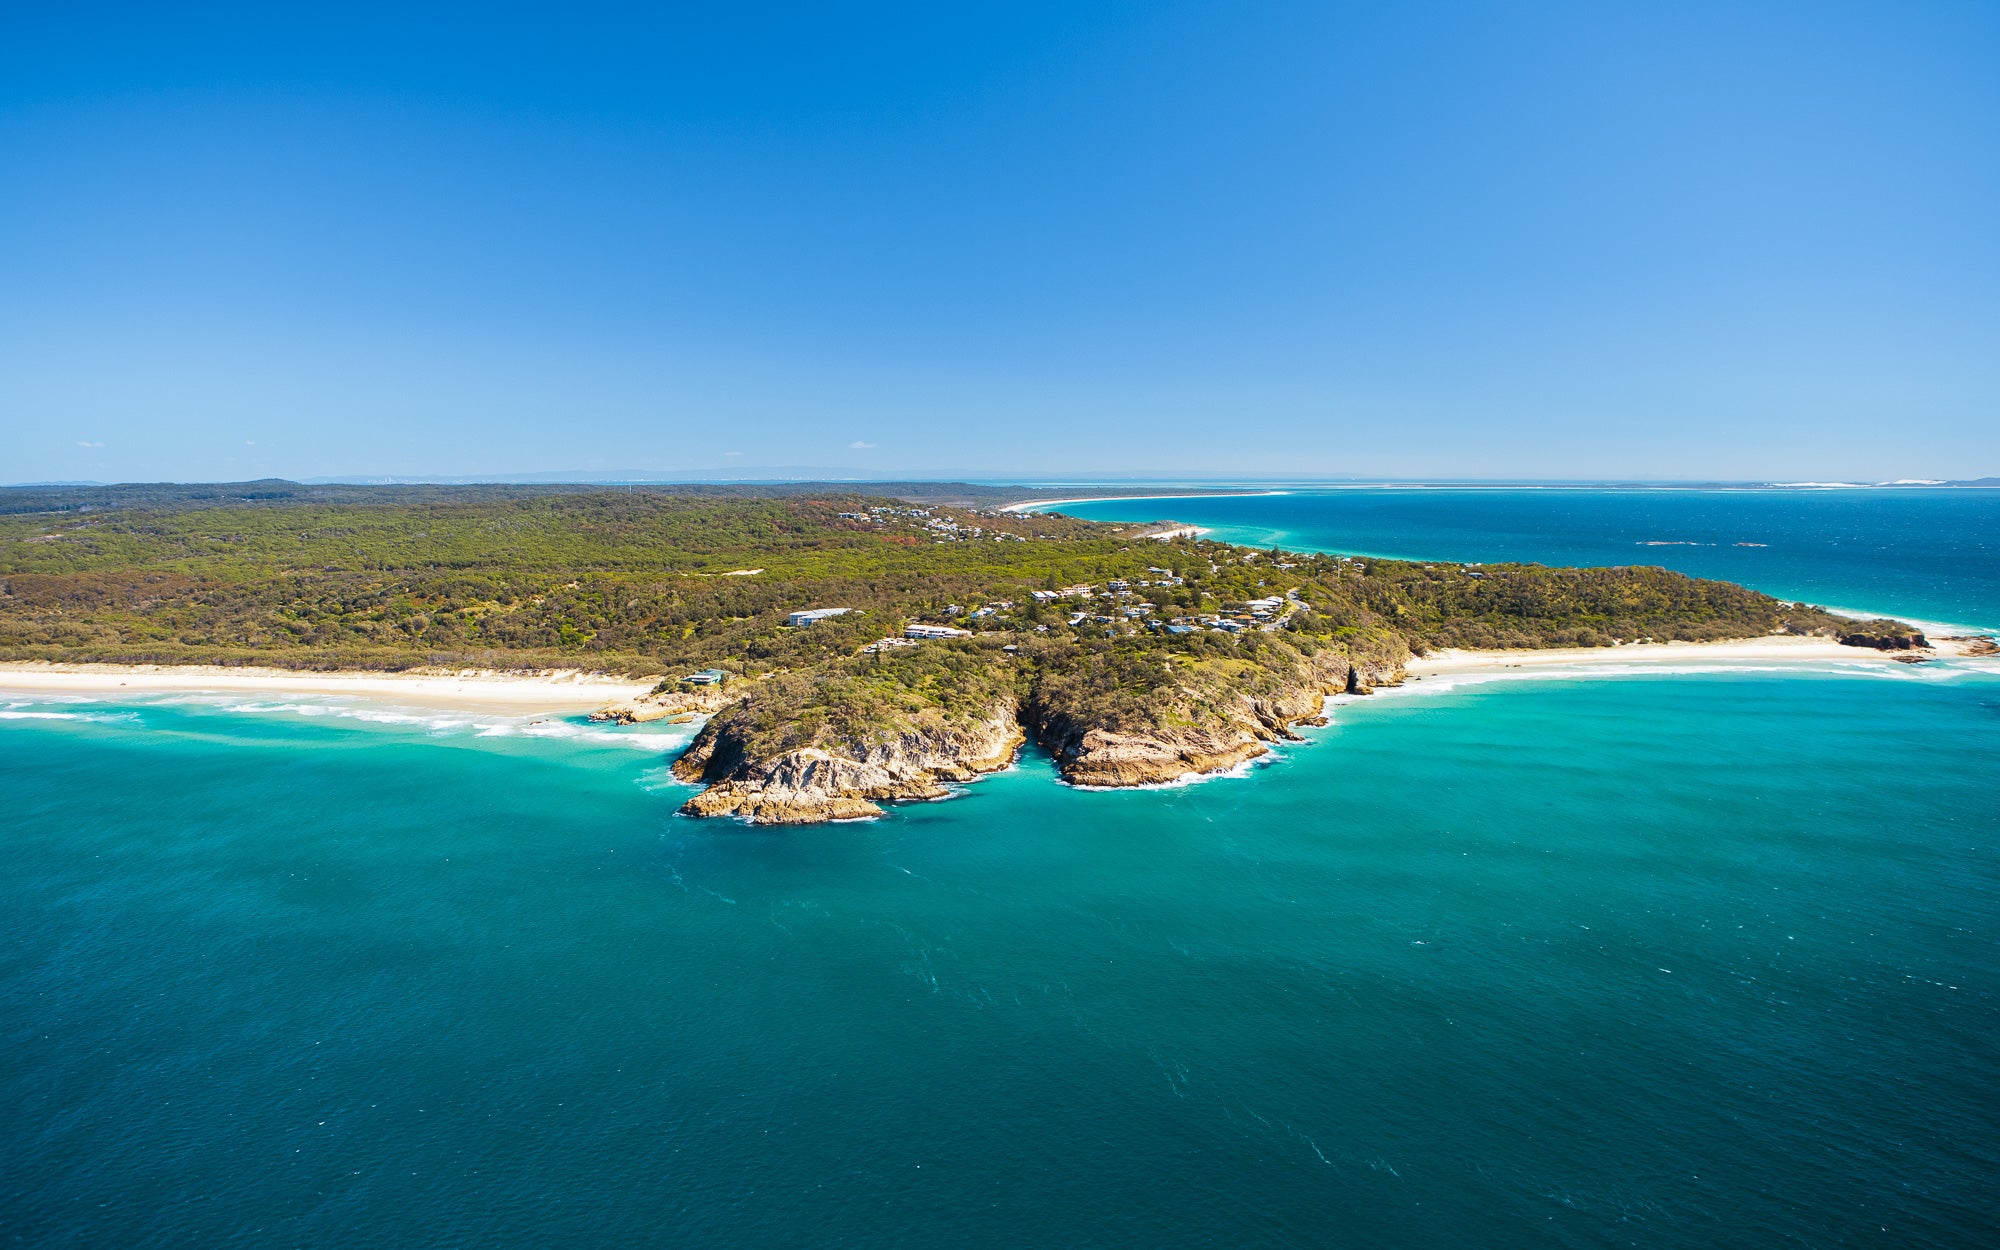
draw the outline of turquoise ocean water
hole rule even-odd
[[[1061,507],[1065,513],[1093,519],[1144,521],[1169,517],[1211,527],[1213,537],[1240,542],[1398,558],[1589,565],[1654,564],[1695,575],[1741,582],[1780,597],[2000,631],[2000,501],[1993,490],[1649,490],[1352,488],[1285,495],[1106,501]]]
[[[1988,1246],[2000,1221],[2000,677],[1964,664],[1434,682],[1337,705],[1332,725],[1243,776],[1139,793],[1069,791],[1038,755],[946,802],[902,807],[883,820],[777,833],[682,819],[664,761],[687,732],[413,712],[333,699],[257,702],[230,696],[0,703],[0,1239],[21,1246],[1921,1246]],[[1468,559],[1622,549],[1588,514],[1537,552],[1548,504],[1523,492],[1412,512],[1410,546],[1343,534],[1318,496],[1119,506],[1339,547]],[[1647,548],[1658,553],[1765,553],[1787,592],[1950,621],[1997,622],[1995,506],[1991,506],[1952,515],[1955,565],[1916,576],[1917,544],[1824,559],[1782,548]],[[1769,501],[1703,501],[1721,533],[1784,535]]]

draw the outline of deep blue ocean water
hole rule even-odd
[[[2000,676],[1969,663],[1430,683],[1337,706],[1332,726],[1243,776],[1139,793],[1068,790],[1038,755],[946,802],[902,807],[880,821],[776,832],[682,819],[664,761],[687,732],[422,714],[329,699],[258,703],[240,697],[0,702],[0,1239],[31,1247],[992,1246],[1988,1246],[2000,1221]],[[1785,560],[1815,597],[1926,617],[1995,621],[1992,512],[1947,535],[1970,565],[1917,579],[1901,557]],[[1365,549],[1465,559],[1560,558],[1625,541],[1589,532],[1534,548],[1546,503],[1482,495],[1471,519],[1415,518],[1409,547],[1369,538]],[[1311,497],[1141,505],[1135,514],[1321,536],[1336,530]],[[1479,551],[1430,545],[1454,532],[1510,535]]]
[[[1353,488],[1285,495],[1104,501],[1060,507],[1067,514],[1102,520],[1178,519],[1212,528],[1211,537],[1237,542],[1395,558],[1589,565],[1649,564],[1749,585],[1782,598],[2000,631],[2000,490],[1656,490]]]

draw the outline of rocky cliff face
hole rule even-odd
[[[1368,652],[1349,657],[1344,692],[1352,694],[1369,694],[1378,686],[1399,686],[1406,677],[1405,666],[1410,658],[1408,647],[1377,645]]]
[[[1194,775],[1224,771],[1269,750],[1257,736],[1251,732],[1219,733],[1204,731],[1129,734],[1101,729],[1087,729],[1077,732],[1075,726],[1065,726],[1049,747],[1065,780],[1077,786],[1122,787],[1167,783]]]
[[[993,705],[986,718],[967,726],[948,726],[934,719],[918,720],[897,734],[872,741],[834,738],[795,748],[769,759],[753,759],[745,752],[745,727],[724,716],[712,720],[675,765],[673,771],[680,780],[709,786],[683,806],[684,813],[701,816],[735,815],[753,823],[794,824],[880,815],[879,802],[944,797],[950,784],[1006,767],[1024,739],[1012,703]]]
[[[1381,644],[1357,657],[1339,647],[1273,642],[1256,659],[1156,660],[1113,673],[1095,665],[1020,670],[1011,656],[991,659],[989,673],[1018,675],[1026,702],[999,684],[960,680],[950,696],[874,703],[867,717],[835,715],[844,705],[829,682],[800,673],[754,685],[712,718],[672,769],[679,780],[707,787],[682,807],[686,815],[738,817],[756,824],[796,824],[879,815],[881,802],[943,797],[951,785],[1006,766],[1029,733],[1051,753],[1065,780],[1078,785],[1116,787],[1156,784],[1228,769],[1266,752],[1268,742],[1297,738],[1291,726],[1321,721],[1325,697],[1400,681],[1406,650]]]
[[[1386,654],[1357,662],[1338,650],[1326,649],[1300,659],[1271,689],[1217,692],[1213,682],[1191,682],[1170,691],[1156,691],[1139,706],[1091,712],[1045,701],[1031,704],[1027,712],[1037,740],[1052,753],[1064,779],[1075,785],[1121,787],[1173,782],[1189,776],[1226,770],[1265,753],[1269,742],[1296,739],[1291,727],[1302,723],[1321,724],[1325,697],[1338,693],[1367,693],[1372,687],[1402,680],[1402,659]]]

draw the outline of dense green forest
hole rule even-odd
[[[695,498],[782,498],[821,497],[854,492],[856,484],[819,481],[644,484],[618,485],[552,482],[443,484],[298,483],[281,478],[229,483],[54,484],[0,487],[0,515],[10,514],[216,507],[367,504],[386,505],[477,503],[603,493],[608,491],[662,493]],[[919,504],[994,508],[1047,497],[1049,488],[933,481],[875,481],[865,484],[868,494]],[[1091,486],[1092,497],[1142,496],[1158,492],[1155,486]],[[1234,493],[1234,487],[1175,487],[1176,494]]]
[[[704,781],[736,780],[755,760],[874,757],[916,740],[989,751],[981,726],[1019,724],[1054,753],[1066,775],[1124,785],[1224,765],[1318,711],[1322,694],[1395,679],[1409,654],[1439,647],[1596,646],[1643,639],[1709,639],[1851,628],[1817,609],[1655,568],[1579,569],[1362,560],[1147,536],[1152,528],[832,492],[737,495],[636,489],[333,499],[315,497],[227,498],[216,492],[0,516],[0,660],[250,664],[303,668],[575,668],[659,677],[663,697],[693,670],[721,669],[725,696],[699,742]],[[964,631],[921,642],[902,637],[913,622]],[[789,613],[818,607],[846,610],[810,625],[790,625]],[[1153,755],[1136,763],[1120,744],[1142,740]],[[822,819],[832,810],[805,805],[783,817]]]
[[[1064,638],[1116,656],[1159,650],[1236,654],[1272,634],[1339,645],[1392,637],[1416,651],[1445,646],[1601,645],[1644,637],[1698,639],[1829,628],[1833,618],[1741,588],[1649,568],[1594,569],[1428,564],[1253,551],[1187,538],[1164,543],[1138,538],[1142,527],[911,504],[899,499],[828,494],[745,498],[651,490],[386,503],[188,500],[172,507],[0,515],[0,658],[273,664],[293,667],[580,666],[639,674],[714,666],[749,675],[843,657],[915,620],[960,624],[986,637]],[[804,629],[786,626],[786,613],[805,607],[847,607],[851,613]],[[1090,584],[1096,596],[1037,604],[1031,592]],[[1248,600],[1290,595],[1269,620],[1245,612]],[[1214,627],[1231,619],[1253,627],[1231,636]]]

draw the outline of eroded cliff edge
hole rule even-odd
[[[754,823],[791,824],[866,817],[881,814],[880,802],[941,798],[949,793],[949,785],[1009,766],[1024,738],[1011,705],[996,705],[987,717],[967,725],[949,725],[940,717],[922,718],[891,735],[870,735],[861,738],[828,736],[763,759],[747,754],[743,718],[757,715],[748,706],[712,720],[672,768],[678,779],[708,786],[683,806],[686,814],[702,816],[734,815]]]
[[[1356,655],[1339,646],[1268,644],[1251,659],[1168,656],[1158,661],[1158,673],[1123,671],[1107,684],[1099,668],[1047,673],[1025,705],[1025,719],[1034,738],[1051,754],[1065,780],[1079,786],[1123,787],[1170,783],[1197,774],[1224,771],[1267,752],[1269,743],[1297,738],[1294,725],[1321,723],[1326,696],[1400,682],[1410,652],[1398,639],[1386,639]]]
[[[707,787],[682,808],[688,815],[734,816],[756,823],[804,823],[878,815],[882,801],[927,799],[945,796],[950,785],[1008,766],[1023,738],[1017,714],[1016,665],[1012,654],[996,647],[940,646],[891,655],[854,656],[807,672],[789,672],[742,684],[735,700],[710,720],[673,767],[678,779]]]

